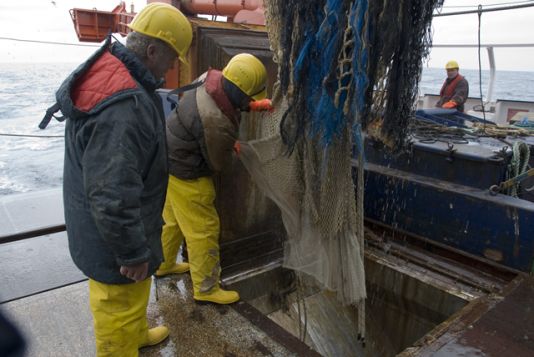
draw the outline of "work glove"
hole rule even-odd
[[[240,141],[236,141],[234,144],[233,150],[238,157],[241,151],[241,146],[239,142]]]
[[[457,103],[451,100],[447,102],[442,105],[442,108],[447,109],[453,109],[457,107]]]
[[[250,111],[255,112],[267,111],[271,112],[275,109],[272,105],[272,101],[269,99],[264,99],[256,101],[251,101],[249,104]]]

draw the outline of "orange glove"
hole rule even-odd
[[[241,149],[241,147],[239,141],[236,141],[234,144],[234,145],[233,149],[236,154],[237,155],[239,156]]]
[[[442,105],[442,108],[447,109],[453,109],[457,107],[457,103],[451,100],[447,102]]]
[[[272,101],[269,99],[263,99],[261,100],[255,101],[251,101],[249,104],[250,111],[260,112],[261,111],[267,111],[271,112],[275,109],[272,105]]]

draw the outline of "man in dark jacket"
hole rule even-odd
[[[171,113],[167,120],[167,136],[169,147],[169,169],[170,175],[165,208],[163,214],[165,222],[162,235],[165,260],[156,273],[157,277],[186,271],[185,263],[176,264],[177,251],[185,237],[187,245],[190,272],[193,284],[194,300],[201,302],[208,302],[220,304],[229,304],[239,300],[239,294],[234,291],[227,291],[219,287],[220,270],[219,257],[219,235],[220,231],[219,218],[214,204],[215,190],[212,177],[215,172],[219,172],[231,165],[233,151],[238,135],[241,111],[270,109],[270,100],[266,99],[266,70],[262,62],[251,54],[244,53],[234,56],[222,71],[211,69],[197,80],[201,85],[193,91],[186,92],[180,101],[178,108]]]
[[[75,263],[89,278],[89,298],[94,321],[97,356],[138,356],[138,348],[162,342],[170,334],[165,326],[148,329],[146,314],[152,275],[163,260],[161,243],[162,211],[165,199],[168,174],[164,115],[161,101],[155,90],[162,85],[165,73],[173,67],[178,56],[183,60],[192,41],[192,28],[186,17],[174,7],[163,3],[152,3],[140,11],[129,26],[132,31],[127,38],[126,46],[108,39],[102,47],[66,79],[56,94],[59,107],[66,118],[64,180],[63,186],[65,217],[71,255]]]
[[[469,90],[469,86],[467,81],[463,76],[459,74],[459,66],[457,62],[451,59],[446,65],[447,77],[440,91],[440,99],[435,106],[446,109],[455,109],[462,112],[464,111],[464,104],[468,98]]]

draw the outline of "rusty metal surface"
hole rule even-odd
[[[419,357],[468,356],[500,357],[504,356],[525,357],[534,356],[534,277],[524,275],[520,275],[507,286],[501,294],[491,294],[479,299],[475,300],[423,338],[413,347],[403,352],[398,356],[407,357]]]
[[[210,67],[218,69],[222,69],[229,59],[235,54],[242,52],[249,52],[259,57],[265,65],[268,71],[269,77],[269,82],[268,93],[276,78],[277,68],[272,61],[272,54],[270,53],[265,26],[242,24],[238,24],[223,22],[211,21],[199,18],[189,18],[193,28],[193,41],[186,57],[189,65],[185,66],[180,66],[179,73],[179,82],[181,86],[189,83],[200,75]]]
[[[448,277],[442,276],[426,267],[377,250],[370,246],[365,253],[366,283],[368,295],[366,303],[366,323],[368,344],[365,349],[377,352],[376,356],[392,356],[408,347],[445,320],[452,314],[461,309],[471,300],[481,295],[479,291]]]
[[[505,285],[514,279],[520,273],[503,266],[498,265],[490,261],[480,261],[478,257],[469,256],[450,247],[437,245],[430,241],[417,237],[410,236],[398,231],[393,231],[366,221],[365,237],[367,243],[371,246],[407,261],[426,267],[426,269],[455,282],[474,288],[483,294],[501,291]]]
[[[199,75],[210,68],[222,69],[231,58],[238,53],[245,52],[253,54],[260,59],[267,69],[268,77],[268,81],[267,85],[268,93],[272,93],[271,89],[276,79],[277,67],[272,60],[272,55],[268,38],[266,32],[232,28],[224,28],[202,27],[199,26],[196,30],[197,37],[196,42],[197,59],[196,66]]]
[[[534,355],[534,278],[530,277],[520,282],[515,282],[513,289],[508,295],[504,296],[504,300],[500,302],[471,327],[467,329],[458,340],[457,343],[466,346],[480,350],[483,354],[489,357],[506,356],[525,357]]]
[[[400,245],[409,246],[414,253],[417,250],[426,254],[432,254],[449,260],[453,264],[460,265],[464,269],[474,271],[477,275],[482,274],[491,280],[493,280],[500,284],[507,283],[514,279],[520,272],[514,269],[484,258],[470,254],[466,252],[436,241],[410,233],[400,229],[392,229],[377,221],[366,219],[366,237],[383,243],[388,244],[393,241]]]
[[[307,357],[319,357],[322,356],[298,339],[289,333],[273,321],[264,315],[258,310],[251,305],[245,302],[240,302],[232,305],[233,309],[263,331],[271,338],[298,356]]]
[[[253,268],[264,266],[276,261],[280,260],[283,256],[282,242],[281,235],[270,231],[249,237],[233,240],[228,240],[221,243],[221,266],[223,269],[223,276],[228,276],[240,273]]]

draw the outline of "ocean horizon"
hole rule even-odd
[[[63,136],[64,124],[53,120],[45,131],[37,128],[47,108],[55,103],[55,92],[63,80],[80,64],[76,63],[0,63],[0,195],[5,195],[54,188],[62,185],[63,154],[64,144],[61,137],[38,138],[10,136],[4,135],[13,134],[51,136]],[[497,71],[494,98],[511,100],[534,101],[534,72],[522,71]],[[419,94],[438,94],[445,78],[445,70],[437,68],[424,68],[419,87]],[[468,79],[470,86],[470,97],[480,97],[478,81],[478,70],[466,69],[459,72]],[[489,80],[489,71],[485,70],[482,74],[483,93],[486,93]]]

